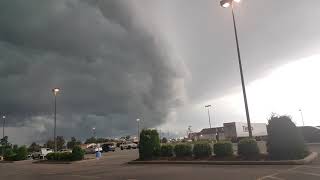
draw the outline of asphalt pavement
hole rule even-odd
[[[318,158],[313,164],[298,166],[286,166],[282,165],[274,166],[266,166],[262,165],[258,166],[227,166],[205,165],[128,165],[127,162],[136,159],[138,156],[138,150],[118,150],[115,152],[104,153],[102,158],[99,160],[92,159],[94,160],[83,161],[71,164],[34,164],[31,160],[12,163],[0,163],[0,179],[3,180],[78,180],[86,179],[123,180],[195,180],[234,180],[295,180],[320,180],[320,161]],[[311,150],[314,151],[320,152],[320,144],[318,145],[310,145]]]

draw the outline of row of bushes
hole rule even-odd
[[[84,157],[85,152],[78,146],[76,146],[72,149],[72,153],[68,152],[59,152],[51,153],[47,154],[46,158],[49,160],[62,161],[73,161],[82,160]]]
[[[193,155],[197,158],[208,157],[212,155],[212,151],[218,157],[224,157],[233,155],[233,149],[231,141],[222,141],[215,143],[212,150],[211,145],[207,142],[202,142],[194,144],[193,149],[191,144],[187,143],[173,145],[169,144],[164,144],[160,147],[160,141],[158,132],[155,130],[143,130],[140,134],[140,140],[139,157],[141,160],[154,159],[160,156],[165,157],[171,157],[175,154],[176,157],[189,157]],[[259,154],[259,150],[257,144],[257,142],[253,139],[244,139],[239,142],[238,147],[238,154],[242,156],[247,157],[255,156]]]
[[[176,157],[189,157],[193,155],[197,158],[208,157],[212,155],[212,151],[217,157],[221,157],[232,156],[233,154],[233,150],[232,143],[228,141],[221,141],[213,145],[213,151],[211,145],[208,143],[196,143],[193,148],[193,150],[191,144],[178,144],[174,146],[170,144],[163,145],[161,146],[160,155],[163,157],[172,157],[175,153]],[[238,147],[238,154],[241,156],[248,158],[257,156],[260,153],[258,148],[257,143],[254,139],[244,139],[239,142]]]
[[[174,145],[169,144],[165,144],[161,146],[160,155],[162,157],[172,157],[175,153],[176,157],[188,157],[192,156],[193,153],[195,157],[207,157],[211,155],[212,153],[212,149],[209,143],[197,143],[198,144],[195,144],[193,150],[191,144],[178,144],[174,146]]]
[[[267,126],[268,135],[267,142],[267,146],[268,158],[275,160],[288,160],[304,158],[309,152],[305,144],[301,133],[289,116],[280,116],[272,115]],[[140,135],[140,147],[139,151],[140,159],[148,159],[157,158],[159,155],[165,157],[171,157],[175,154],[178,157],[186,157],[194,155],[196,157],[209,157],[212,153],[212,149],[209,143],[207,142],[198,143],[194,145],[193,150],[191,144],[186,143],[182,144],[178,144],[174,146],[169,144],[160,146],[159,135],[156,130],[143,130]],[[257,157],[260,153],[257,143],[255,139],[246,138],[238,142],[238,155],[245,158]],[[232,143],[229,141],[221,141],[214,144],[213,149],[213,153],[218,157],[224,157],[233,155]]]
[[[72,161],[73,157],[72,159],[72,153],[70,152],[52,152],[54,153],[50,153],[46,155],[46,159],[48,160],[63,161]]]

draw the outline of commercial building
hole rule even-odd
[[[224,123],[222,127],[207,128],[203,129],[199,132],[195,132],[189,133],[188,138],[196,141],[199,140],[226,140],[224,139],[232,140],[241,138],[245,137],[249,137],[248,128],[246,123],[240,122],[232,122],[228,123]],[[267,127],[265,123],[251,123],[251,126],[253,137],[263,137],[267,136]]]

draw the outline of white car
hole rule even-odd
[[[131,142],[127,142],[120,145],[120,147],[121,150],[128,149],[132,149],[130,148],[135,149],[137,148],[137,144]]]
[[[63,153],[66,152],[72,153],[72,150],[70,149],[61,149],[59,152]]]

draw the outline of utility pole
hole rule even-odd
[[[210,113],[209,108],[210,110],[211,105],[206,105],[205,108],[207,108],[208,116],[209,122],[209,126],[211,130],[211,122]]]

